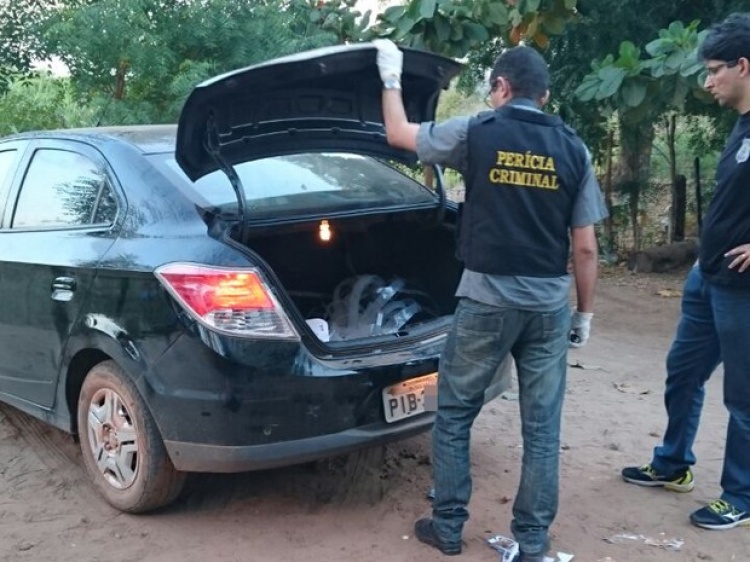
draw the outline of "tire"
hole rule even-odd
[[[180,494],[185,482],[186,474],[175,469],[167,454],[154,420],[133,382],[113,361],[107,361],[94,366],[86,376],[79,396],[77,418],[83,460],[86,471],[97,489],[109,504],[122,511],[132,513],[143,513],[169,504]]]

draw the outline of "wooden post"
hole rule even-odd
[[[697,220],[698,228],[698,234],[700,235],[702,228],[702,204],[701,181],[700,158],[696,157],[694,160],[695,187]]]
[[[674,224],[672,232],[674,238],[673,242],[678,242],[684,240],[685,236],[686,199],[687,183],[687,179],[683,174],[678,174],[675,179],[673,203],[674,207],[673,214],[674,220]]]

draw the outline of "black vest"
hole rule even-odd
[[[539,277],[558,277],[566,274],[569,254],[569,232],[573,206],[589,163],[585,147],[576,134],[557,117],[511,105],[480,114],[471,120],[468,131],[468,168],[465,179],[467,187],[465,201],[461,209],[458,256],[469,270],[488,274]]]

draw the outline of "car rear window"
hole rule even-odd
[[[394,168],[372,157],[342,153],[307,153],[281,156],[242,163],[235,167],[244,187],[250,216],[257,217],[297,214],[301,215],[398,206],[427,205],[436,203],[435,195],[422,185]],[[237,201],[227,176],[221,171],[214,172],[194,182],[190,181],[181,170],[171,154],[155,154],[149,156],[158,168],[186,190],[191,199],[204,208],[212,208],[224,212],[231,212],[237,209]]]

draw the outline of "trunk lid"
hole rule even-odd
[[[381,105],[381,84],[376,63],[376,49],[372,42],[317,49],[273,60],[220,75],[197,85],[186,101],[179,119],[176,147],[176,160],[188,177],[194,181],[214,171],[251,160],[285,154],[322,150],[355,152],[409,162],[415,160],[412,153],[388,145],[385,138]],[[433,121],[440,92],[461,69],[461,65],[453,60],[426,52],[405,48],[402,79],[404,102],[410,122]]]

